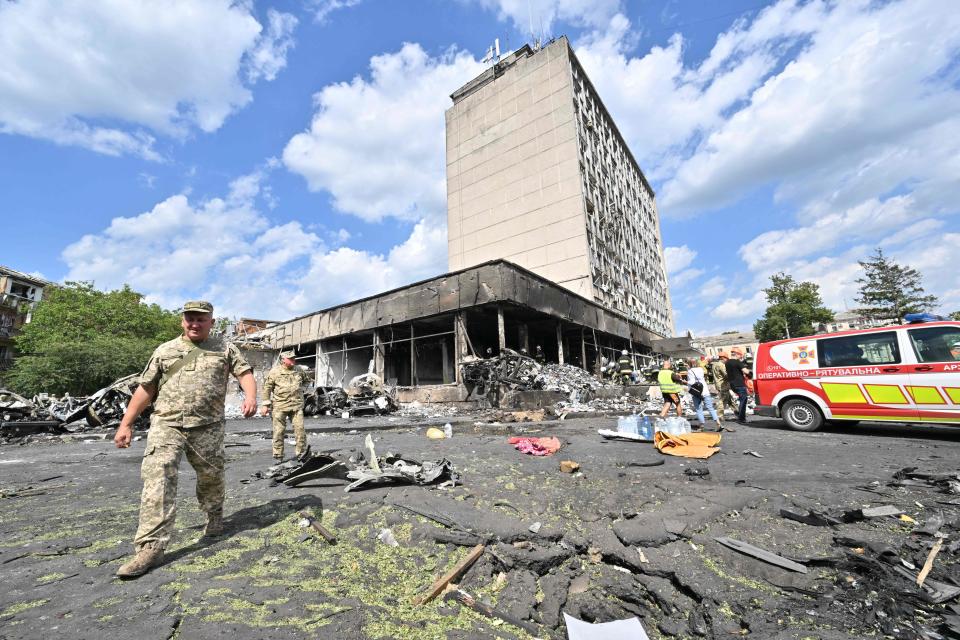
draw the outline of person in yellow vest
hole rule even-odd
[[[291,420],[296,442],[296,453],[298,457],[306,451],[306,436],[303,417],[304,397],[302,386],[308,379],[306,373],[296,365],[293,351],[285,351],[280,354],[281,363],[271,369],[266,378],[263,389],[262,416],[272,411],[273,421],[273,457],[278,460],[283,460],[284,438],[287,418]]]
[[[669,412],[670,406],[674,407],[678,417],[683,417],[680,395],[684,385],[684,379],[674,371],[672,362],[668,359],[663,364],[661,369],[658,374],[658,383],[663,397],[664,403],[660,416],[664,419]]]

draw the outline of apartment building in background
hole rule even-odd
[[[22,326],[30,321],[33,309],[43,296],[44,290],[52,284],[47,280],[19,272],[0,265],[0,370],[9,367],[14,356],[14,344],[13,339]]]

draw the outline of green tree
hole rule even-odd
[[[771,276],[771,286],[765,289],[768,305],[765,315],[754,324],[754,331],[758,341],[764,342],[791,337],[805,336],[814,334],[814,324],[825,323],[833,320],[833,313],[823,306],[818,285],[808,282],[795,282],[792,276],[781,272]]]
[[[19,355],[5,378],[5,382],[20,394],[29,395],[41,392],[86,395],[109,384],[118,378],[140,371],[157,345],[178,335],[181,330],[179,316],[156,305],[144,304],[142,295],[126,286],[122,289],[106,292],[96,290],[89,282],[67,282],[64,287],[53,288],[34,310],[31,322],[25,325],[15,339]]]
[[[938,301],[936,296],[926,295],[921,284],[921,275],[915,268],[903,266],[884,256],[882,249],[878,249],[868,260],[858,262],[864,270],[864,276],[856,280],[860,285],[857,302],[864,305],[856,311],[866,317],[876,320],[891,320],[902,322],[905,314],[925,311],[936,306]]]
[[[948,316],[950,320],[960,321],[960,311],[956,311],[951,313]]]

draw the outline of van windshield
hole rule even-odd
[[[923,363],[936,362],[953,362],[960,361],[960,327],[950,326],[941,326],[913,329],[909,330],[910,341],[919,362]]]
[[[877,364],[896,364],[900,362],[900,356],[895,332],[881,332],[847,336],[818,340],[819,352],[818,357],[820,367],[859,366]]]

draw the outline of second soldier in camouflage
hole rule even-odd
[[[309,379],[305,371],[296,365],[293,351],[285,351],[280,354],[281,360],[279,364],[273,367],[266,377],[263,387],[262,406],[262,416],[271,411],[273,422],[273,457],[278,460],[283,460],[284,438],[287,419],[291,421],[296,442],[296,455],[300,455],[306,451],[306,437],[303,412],[304,402],[303,386]]]

